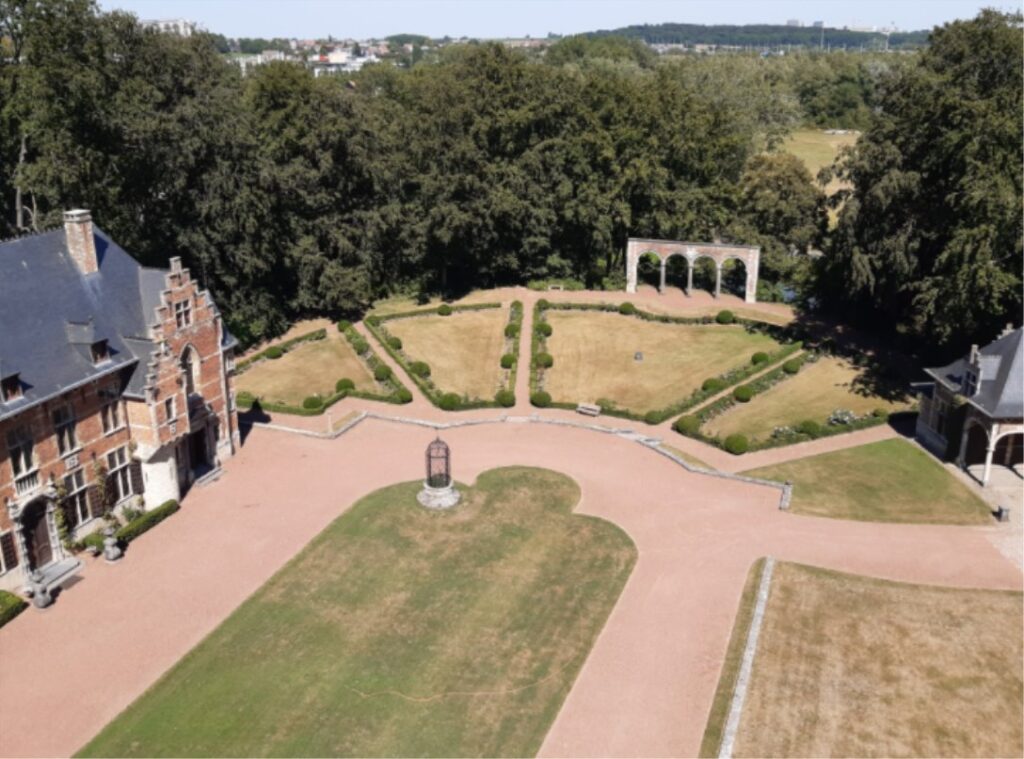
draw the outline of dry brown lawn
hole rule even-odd
[[[279,344],[296,337],[308,334],[322,328],[327,330],[328,334],[336,327],[333,322],[326,318],[303,319],[294,323],[286,332],[279,336],[252,346],[243,353],[238,355],[238,358],[244,358],[261,351],[274,344]]]
[[[782,149],[801,159],[815,180],[820,169],[832,164],[842,148],[855,144],[860,135],[859,131],[846,134],[826,134],[824,130],[815,129],[795,130],[786,140]],[[824,189],[828,196],[847,186],[834,178]]]
[[[776,426],[794,426],[807,419],[823,423],[835,409],[846,409],[861,415],[882,407],[890,412],[910,407],[912,399],[906,394],[891,401],[873,393],[864,383],[865,370],[857,367],[845,359],[834,357],[824,357],[813,363],[804,365],[798,374],[779,383],[753,399],[749,404],[738,404],[708,422],[704,428],[706,433],[723,437],[735,433],[742,433],[752,439],[767,438]]]
[[[917,756],[1021,756],[1024,749],[1024,693],[1022,689],[1022,596],[1021,592],[953,589],[897,583],[790,564],[777,564],[735,748],[735,756]]]
[[[497,309],[487,309],[479,311],[456,312],[447,317],[434,314],[393,320],[385,324],[388,332],[402,340],[404,353],[412,360],[424,361],[431,367],[431,378],[436,386],[445,392],[452,392],[472,398],[491,399],[498,390],[502,376],[500,359],[505,347],[504,328],[508,318],[508,306]]]
[[[639,413],[662,408],[688,396],[708,378],[716,376],[732,368],[748,364],[754,352],[776,350],[780,345],[768,335],[747,332],[740,325],[686,325],[649,322],[615,313],[558,311],[546,311],[546,320],[553,326],[553,334],[547,341],[548,352],[554,357],[554,366],[545,372],[544,387],[556,401],[576,403],[610,399],[619,406]],[[633,359],[637,350],[644,354],[641,363]]]
[[[386,316],[397,313],[435,308],[443,302],[447,302],[453,305],[464,305],[499,302],[509,299],[512,295],[512,290],[508,288],[475,290],[458,299],[443,301],[439,296],[434,296],[426,303],[419,303],[415,297],[411,295],[394,296],[376,301],[373,305],[370,313],[377,316]]]
[[[263,400],[298,405],[307,397],[316,394],[327,396],[333,394],[338,380],[346,377],[352,379],[358,389],[372,392],[380,389],[368,369],[341,334],[329,328],[326,339],[302,344],[291,350],[279,359],[262,361],[237,377],[236,386],[239,391],[246,391]]]

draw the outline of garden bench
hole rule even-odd
[[[577,413],[590,416],[599,416],[601,412],[600,406],[593,404],[579,403],[576,408]]]
[[[79,573],[82,566],[81,560],[70,557],[45,567],[41,570],[37,570],[30,575],[29,582],[24,591],[25,595],[30,598],[37,608],[44,608],[52,603],[52,592]]]

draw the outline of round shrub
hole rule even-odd
[[[634,315],[636,312],[636,307],[630,302],[624,302],[619,305],[618,310],[620,314],[625,315]]]
[[[319,409],[323,404],[322,398],[318,396],[309,396],[304,399],[302,404],[303,408],[311,410]]]
[[[735,388],[733,392],[733,396],[735,400],[741,403],[747,403],[752,399],[754,392],[750,386],[742,385]]]
[[[725,388],[726,384],[722,379],[716,378],[708,378],[702,384],[702,391],[713,393],[719,392]]]
[[[383,382],[390,379],[393,373],[390,367],[384,364],[378,364],[373,373],[375,380]]]
[[[536,333],[541,336],[546,337],[552,336],[553,328],[549,323],[545,322],[538,322],[535,328]]]
[[[748,449],[749,445],[747,438],[741,434],[734,434],[727,437],[724,443],[725,450],[731,454],[738,455],[745,453]]]
[[[539,353],[536,357],[535,362],[537,367],[542,368],[549,368],[553,366],[553,357],[548,353]]]
[[[532,394],[530,398],[532,405],[543,408],[549,406],[551,402],[551,397],[549,393],[545,391],[537,391]]]
[[[266,350],[263,354],[269,359],[277,359],[281,358],[285,354],[282,348],[278,346],[272,346]]]
[[[409,368],[410,372],[416,376],[423,378],[429,377],[431,373],[431,369],[427,363],[422,361],[415,361],[410,364]]]
[[[461,402],[461,397],[454,393],[445,393],[440,398],[438,402],[439,407],[443,410],[449,411],[457,409]]]
[[[715,317],[716,322],[723,325],[732,324],[735,322],[735,316],[731,310],[721,310]]]
[[[672,424],[675,431],[685,435],[691,435],[697,433],[701,425],[700,419],[695,415],[687,415],[679,418]]]
[[[394,350],[399,350],[402,348],[403,344],[400,338],[396,336],[389,336],[387,339],[388,346]]]
[[[646,413],[644,417],[645,424],[656,425],[663,421],[662,411],[652,410]]]
[[[889,414],[888,410],[884,408],[877,408],[873,410],[872,415],[877,418],[888,418]]]
[[[536,304],[537,308],[540,310],[544,310],[550,308],[550,302],[545,299],[539,299]]]
[[[438,315],[444,316],[448,316],[452,314],[452,307],[447,304],[441,304],[437,310]]]
[[[354,381],[348,378],[343,378],[338,380],[335,386],[335,390],[339,393],[355,389],[355,385]]]
[[[352,342],[352,348],[358,355],[362,355],[366,353],[369,349],[369,344],[365,340],[360,338]]]
[[[254,395],[247,391],[239,391],[236,395],[236,402],[238,405],[251,406],[256,400]]]
[[[785,373],[791,375],[799,372],[801,365],[801,361],[798,359],[789,359],[783,363],[782,368]]]
[[[515,397],[514,392],[508,389],[501,389],[495,396],[495,400],[500,406],[508,408],[514,406],[515,402]]]
[[[500,364],[502,369],[511,369],[515,362],[515,356],[512,354],[503,354],[500,360]]]
[[[821,433],[821,425],[815,420],[808,419],[800,422],[795,429],[800,433],[816,439]]]
[[[514,338],[519,335],[520,325],[517,323],[511,323],[506,325],[504,332],[505,337],[510,338]]]
[[[753,354],[751,358],[751,363],[754,365],[760,365],[768,362],[770,358],[768,353],[760,351]]]
[[[413,399],[412,393],[406,387],[400,387],[395,394],[395,396],[399,403],[405,404],[410,403]]]
[[[337,327],[338,331],[343,333],[347,331],[352,325],[348,320],[342,320],[337,323]]]

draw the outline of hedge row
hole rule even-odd
[[[364,322],[366,327],[388,353],[396,361],[430,401],[439,408],[446,411],[501,407],[514,405],[514,395],[509,403],[508,389],[504,388],[496,394],[494,400],[472,399],[453,393],[440,391],[430,378],[429,365],[421,361],[411,361],[400,347],[395,347],[394,337],[387,330],[385,322],[397,319],[401,319],[438,313],[444,315],[462,311],[475,311],[500,308],[501,303],[485,303],[479,304],[450,306],[444,303],[436,309],[424,309],[381,316],[370,316]],[[521,304],[517,301],[510,310],[510,325],[512,321],[512,311],[519,305],[519,322],[521,323]]]
[[[0,628],[19,615],[27,607],[27,603],[20,597],[7,591],[0,590]]]
[[[151,510],[145,512],[140,516],[129,522],[118,530],[115,535],[120,542],[127,544],[146,532],[176,512],[180,509],[179,503],[172,499]]]
[[[773,353],[758,352],[747,365],[735,368],[708,380],[688,397],[668,406],[642,414],[617,407],[613,401],[601,398],[596,401],[604,414],[655,425],[695,407],[711,397],[801,350],[802,342],[787,343]],[[620,304],[553,303],[541,298],[534,306],[534,331],[531,344],[531,396],[539,391],[540,370],[552,367],[554,360],[546,350],[546,338],[552,334],[551,326],[543,318],[545,310],[570,310],[615,312],[649,321],[678,324],[705,325],[719,323],[718,317],[678,317],[647,312],[626,301]],[[737,318],[730,312],[723,312],[718,315],[727,314],[723,323],[739,323],[749,330],[763,332],[778,340],[790,339],[791,335],[785,328],[759,321]],[[577,404],[553,401],[542,396],[540,400],[547,401],[544,407],[575,409]]]
[[[318,341],[326,338],[326,328],[322,328],[300,335],[278,344],[269,347],[251,356],[236,362],[235,367],[236,374],[240,374],[256,363],[263,360],[280,358],[285,353],[300,344],[311,341]]]
[[[527,288],[533,291],[543,291],[550,290],[552,286],[560,287],[564,291],[581,291],[586,289],[585,285],[582,281],[569,278],[557,279],[530,280],[527,284]]]
[[[523,317],[523,303],[517,300],[510,305],[509,318],[505,327],[506,345],[506,351],[501,360],[501,368],[510,370],[507,384],[495,397],[496,403],[503,407],[512,407],[515,403],[515,391],[519,362],[519,336],[521,332]]]

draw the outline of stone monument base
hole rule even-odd
[[[451,483],[445,487],[439,488],[433,487],[424,482],[423,489],[418,493],[417,498],[418,502],[423,506],[427,508],[440,510],[450,508],[454,506],[459,502],[461,495]]]

